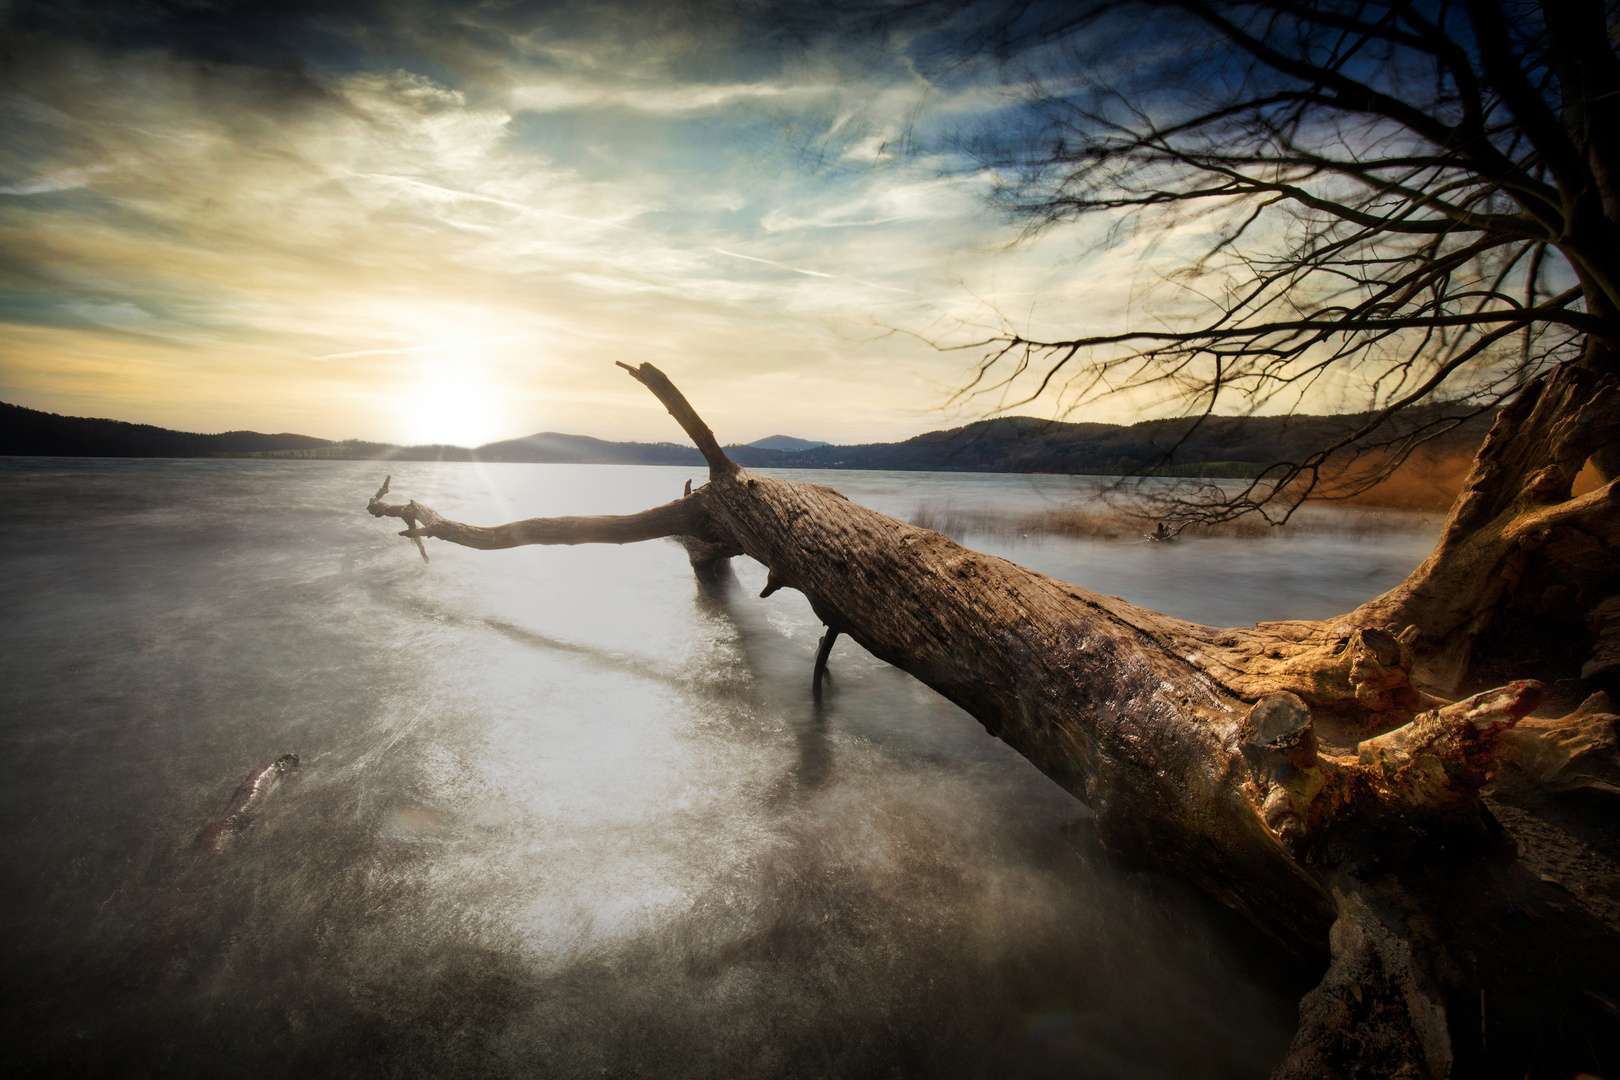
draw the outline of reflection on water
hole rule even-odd
[[[695,581],[676,543],[479,553],[435,543],[431,566],[361,507],[381,478],[369,463],[0,461],[9,528],[0,534],[0,731],[8,767],[0,798],[6,1046],[32,1071],[119,1075],[266,1074],[769,1076],[1263,1076],[1288,1043],[1302,977],[1243,927],[1167,878],[1111,866],[1092,844],[1088,811],[934,693],[840,640],[825,706],[811,704],[809,675],[820,628],[797,593],[756,600],[765,572],[747,559],[715,583]],[[1427,547],[1422,537],[1268,544],[1109,545],[994,537],[985,547],[1085,585],[1212,623],[1331,613],[1395,581]],[[395,464],[395,490],[465,521],[635,510],[676,496],[690,471],[664,468]],[[1064,478],[814,473],[855,499],[904,516],[929,497],[986,511],[1064,497]],[[287,752],[300,755],[217,854],[195,838],[229,809],[239,784]]]

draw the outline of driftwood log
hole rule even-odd
[[[1301,1027],[1277,1077],[1561,1074],[1620,1064],[1620,936],[1512,859],[1512,842],[1481,802],[1481,792],[1504,768],[1530,787],[1575,735],[1554,715],[1503,739],[1544,701],[1558,713],[1563,684],[1492,677],[1510,669],[1555,675],[1571,663],[1590,679],[1618,665],[1616,604],[1620,519],[1614,482],[1572,498],[1572,482],[1591,454],[1620,439],[1617,380],[1568,367],[1533,385],[1499,416],[1431,557],[1398,588],[1339,618],[1219,630],[1177,620],[962,547],[945,537],[854,504],[829,487],[750,474],[726,457],[709,428],[661,371],[620,364],[662,402],[708,461],[709,483],[670,503],[632,515],[533,519],[485,528],[447,520],[425,505],[385,503],[386,481],[367,509],[406,522],[402,535],[492,550],[530,544],[622,543],[681,536],[697,571],[744,553],[769,569],[765,594],[797,588],[827,628],[812,677],[817,694],[832,639],[842,633],[955,702],[1095,812],[1100,841],[1111,851],[1178,872],[1300,956],[1328,960],[1326,977],[1301,1003]],[[1614,716],[1598,700],[1564,710],[1589,743],[1612,737]]]

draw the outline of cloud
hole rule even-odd
[[[528,335],[512,334],[493,337],[477,338],[461,341],[359,350],[315,356],[308,359],[317,362],[379,356],[399,356],[467,349],[478,346],[526,340]]]
[[[743,103],[772,103],[787,99],[806,99],[829,94],[833,88],[824,86],[765,83],[700,84],[652,83],[641,85],[619,85],[590,82],[578,77],[531,83],[512,88],[508,99],[513,109],[540,113],[585,109],[624,109],[662,116],[719,112]]]
[[[723,255],[776,267],[798,274],[832,280],[837,280],[839,275],[832,274],[790,266],[776,261],[738,253],[716,247],[712,249]],[[852,279],[851,280],[865,287],[910,295],[909,290]]]
[[[981,330],[987,306],[1013,309],[1022,326],[1073,324],[1074,306],[1030,299],[1095,295],[1084,319],[1102,322],[1122,291],[1117,257],[1101,284],[1056,247],[1008,248],[1014,230],[984,207],[987,178],[954,159],[900,151],[932,118],[1006,106],[979,86],[931,87],[903,63],[740,48],[674,20],[669,34],[630,33],[604,16],[552,34],[562,16],[444,8],[425,23],[380,4],[363,12],[364,31],[332,38],[313,18],[278,26],[271,47],[201,63],[196,27],[153,30],[163,47],[136,49],[90,40],[45,39],[19,63],[7,104],[0,179],[1,390],[23,404],[196,428],[260,428],[411,441],[431,439],[401,405],[446,384],[488,388],[491,439],[553,428],[628,438],[672,438],[665,419],[607,361],[651,359],[670,369],[728,439],[791,431],[848,442],[907,436],[939,422],[930,413],[972,357],[938,353],[924,339]],[[137,19],[139,7],[117,7],[110,20]],[[298,62],[285,71],[265,58],[290,55]]]
[[[0,185],[0,195],[12,195],[17,196],[45,194],[84,188],[98,174],[107,170],[107,165],[64,168],[48,175],[38,175],[17,183]]]
[[[851,198],[840,193],[773,210],[762,218],[761,226],[770,232],[812,228],[870,227],[898,222],[918,222],[937,219],[960,220],[971,217],[980,209],[979,198],[984,186],[978,177],[960,177],[916,178],[903,175],[887,182],[871,182]]]

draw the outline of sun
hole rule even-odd
[[[509,420],[505,403],[507,397],[479,363],[467,357],[441,357],[421,363],[417,379],[407,388],[408,403],[403,411],[409,440],[413,443],[448,444],[472,448],[497,439],[506,431]]]

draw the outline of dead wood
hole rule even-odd
[[[386,482],[367,510],[408,523],[400,535],[488,549],[530,544],[621,543],[680,536],[700,574],[739,553],[768,567],[766,592],[797,588],[827,627],[811,679],[817,698],[831,643],[840,633],[948,697],[1095,811],[1100,840],[1110,849],[1170,867],[1301,955],[1332,951],[1330,974],[1303,1006],[1301,1033],[1279,1075],[1316,1075],[1329,1058],[1344,1075],[1445,1076],[1450,1065],[1430,948],[1413,951],[1399,918],[1360,884],[1373,869],[1399,891],[1399,859],[1422,861],[1437,845],[1455,853],[1501,851],[1502,835],[1478,800],[1497,765],[1502,739],[1543,697],[1543,685],[1527,678],[1452,700],[1478,678],[1493,634],[1500,636],[1532,565],[1580,558],[1581,544],[1619,542],[1614,484],[1571,498],[1570,484],[1590,453],[1614,439],[1616,380],[1566,368],[1530,389],[1501,415],[1430,559],[1399,588],[1338,619],[1217,629],[1192,624],[1064,583],[850,502],[830,487],[754,475],[726,458],[712,432],[663,373],[647,363],[627,370],[663,403],[709,462],[709,482],[672,503],[631,515],[531,519],[485,529],[454,522],[417,503],[385,504]],[[1618,591],[1610,562],[1571,575],[1583,597]],[[1390,1057],[1388,1071],[1367,1072],[1378,1055]]]

